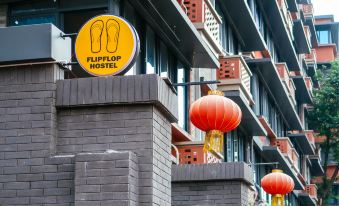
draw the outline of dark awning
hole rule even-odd
[[[300,54],[309,53],[311,52],[309,43],[306,36],[304,29],[304,26],[301,19],[296,19],[298,20],[294,20],[294,24],[293,31],[295,40],[294,41],[296,44],[298,53]]]
[[[295,184],[294,190],[304,190],[304,186],[303,185],[292,168],[290,164],[286,159],[282,153],[280,152],[276,146],[264,146],[263,149],[263,159],[264,157],[267,161],[274,162],[279,162],[279,168],[283,170],[283,172],[292,177],[293,180]]]
[[[298,12],[298,6],[296,0],[287,0],[288,5],[288,9],[292,12]]]
[[[250,10],[247,4],[246,0],[221,0],[220,2],[223,10],[229,15],[229,21],[233,23],[235,29],[239,35],[239,40],[242,45],[242,51],[247,52],[258,51],[262,51],[266,49],[266,45],[259,31],[253,18]]]
[[[329,23],[317,24],[316,23],[315,27],[317,31],[322,30],[331,30],[332,38],[332,42],[336,44],[337,45],[339,45],[339,22],[327,22]]]
[[[309,156],[309,158],[311,162],[311,166],[310,168],[312,175],[316,176],[320,176],[324,175],[324,171],[319,159],[320,158],[316,155]]]
[[[263,10],[265,15],[268,20],[269,28],[270,26],[274,39],[279,51],[284,62],[286,62],[290,71],[300,71],[300,68],[297,56],[291,39],[290,38],[286,27],[277,2],[273,0],[259,0],[259,1],[263,7]]]
[[[302,192],[298,194],[298,199],[304,204],[302,205],[313,206],[317,206],[317,204],[313,198],[307,193],[303,191]]]
[[[240,125],[245,131],[249,134],[253,136],[266,136],[267,134],[265,130],[262,126],[258,119],[248,104],[245,97],[244,96],[240,91],[227,91],[225,92],[224,93],[225,97],[227,97],[231,99],[236,103],[237,103],[240,108],[242,112],[242,119]]]
[[[315,153],[314,149],[315,149],[311,143],[309,141],[305,133],[300,133],[296,134],[288,134],[288,136],[292,141],[296,142],[299,148],[304,155],[314,155]]]
[[[313,99],[310,92],[307,87],[306,84],[305,80],[303,76],[297,75],[299,76],[291,76],[291,77],[293,80],[296,87],[296,92],[295,90],[296,98],[300,103],[306,103],[313,104]]]
[[[151,25],[154,25],[154,28],[159,35],[175,50],[177,50],[179,55],[188,62],[192,68],[218,68],[219,66],[218,57],[214,55],[202,38],[188,17],[184,12],[176,0],[168,0],[164,1],[154,0],[142,1],[144,0],[131,0],[130,2],[145,19],[150,22]]]
[[[255,70],[261,75],[263,80],[270,86],[270,90],[274,97],[283,115],[290,130],[302,130],[302,125],[296,112],[293,105],[290,100],[286,90],[285,90],[276,68],[271,59],[266,58],[264,59],[251,59],[245,60],[250,68]]]
[[[308,27],[309,25],[309,27],[311,34],[312,48],[316,47],[317,45],[318,47],[318,40],[316,31],[314,23],[314,18],[306,17],[305,20],[306,20],[305,23]]]

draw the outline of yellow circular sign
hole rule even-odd
[[[112,15],[101,15],[93,18],[86,22],[79,32],[76,39],[75,46],[75,51],[78,62],[83,69],[94,76],[105,76],[122,74],[126,73],[135,61],[139,51],[139,41],[138,36],[134,28],[124,19],[120,17]]]

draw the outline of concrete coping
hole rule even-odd
[[[162,78],[155,74],[148,74],[146,75],[114,76],[82,78],[73,79],[57,80],[57,86],[56,105],[58,108],[67,107],[91,106],[106,105],[140,104],[153,104],[159,107],[159,109],[168,114],[170,120],[175,123],[178,118],[178,102],[176,94],[168,84]]]
[[[217,181],[215,180],[224,181],[231,181],[238,180],[243,181],[249,184],[253,184],[253,179],[252,170],[249,165],[243,162],[232,162],[228,163],[224,162],[225,163],[201,164],[190,164],[176,165],[172,165],[172,182],[179,182],[202,181]]]

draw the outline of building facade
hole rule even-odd
[[[295,191],[285,196],[285,206],[310,206],[319,204],[316,185],[311,182],[312,177],[322,176],[324,172],[321,163],[320,146],[316,143],[315,132],[308,125],[308,109],[312,104],[312,89],[318,85],[314,75],[319,64],[331,62],[337,54],[332,41],[325,42],[320,25],[316,24],[310,0],[160,0],[46,0],[1,0],[0,6],[0,121],[0,205],[176,205],[238,205],[245,206],[263,204],[269,205],[271,198],[260,186],[260,179],[277,166],[294,179]],[[125,17],[135,28],[140,38],[140,52],[135,64],[124,76],[104,77],[92,77],[75,64],[74,44],[77,33],[83,24],[91,18],[101,14],[110,14]],[[190,123],[188,115],[189,107],[195,100],[217,88],[240,106],[243,116],[240,126],[235,130],[224,134],[224,152],[203,153],[204,134]],[[331,57],[321,54],[321,49],[331,53]],[[202,82],[216,80],[218,84],[203,84]],[[334,32],[333,42],[339,36]]]

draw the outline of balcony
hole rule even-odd
[[[305,131],[291,131],[289,132],[288,137],[296,143],[299,147],[301,151],[304,155],[315,155],[315,146],[313,132],[312,130],[309,130]]]
[[[223,50],[220,44],[219,33],[220,25],[222,21],[213,6],[209,0],[178,0],[178,3],[183,2],[182,6],[187,13],[189,18],[196,28],[207,41],[214,51],[215,54],[218,55],[223,53]]]
[[[317,199],[317,186],[314,184],[308,184],[310,185],[306,185],[305,190],[305,192],[307,192],[311,198],[315,199],[317,202],[318,197]]]
[[[246,62],[251,69],[257,73],[259,77],[261,77],[268,86],[271,93],[272,93],[273,97],[279,106],[284,117],[287,121],[289,128],[295,130],[302,130],[302,125],[298,116],[296,112],[295,107],[292,103],[289,92],[284,85],[281,79],[275,64],[270,60],[272,59],[264,58],[262,59],[246,59]]]
[[[311,34],[309,26],[304,26],[304,30],[307,40],[309,44],[310,46],[311,44]]]
[[[237,37],[239,41],[242,45],[242,52],[262,51],[266,49],[266,44],[257,27],[250,9],[248,5],[247,0],[235,0],[237,1],[221,0],[223,1],[218,1],[223,11],[225,11],[235,26],[236,25],[241,25],[236,28]]]
[[[263,126],[265,129],[267,133],[267,135],[270,139],[271,144],[274,143],[277,138],[277,136],[273,129],[272,129],[270,124],[264,116],[259,116],[258,118],[260,122]]]
[[[175,0],[171,1],[148,0],[148,1],[134,1],[129,1],[131,4],[140,15],[148,18],[151,22],[152,27],[156,30],[161,31],[161,37],[167,40],[169,44],[174,45],[178,48],[176,52],[178,55],[183,57],[183,60],[194,68],[216,68],[218,64],[218,59],[205,42],[199,33],[190,21],[185,12]]]
[[[279,6],[281,13],[282,13],[285,25],[288,30],[289,35],[290,39],[294,40],[293,31],[293,19],[291,14],[289,10],[288,12],[288,5],[286,1],[284,0],[277,0],[277,2]]]
[[[306,33],[310,31],[304,28],[307,28],[304,24],[302,19],[297,18],[297,19],[294,20],[294,24],[293,31],[295,39],[294,43],[296,44],[296,49],[298,54],[301,54],[310,53],[311,41],[310,37],[311,37],[310,33]]]
[[[290,75],[296,87],[296,99],[301,103],[313,104],[313,99],[312,95],[310,91],[307,87],[306,83],[306,79],[302,73],[298,72],[290,72]]]
[[[313,6],[313,4],[303,4],[302,6],[301,4],[302,10],[303,12],[305,17],[308,18],[313,18],[314,11]]]
[[[220,163],[223,158],[224,157],[220,154],[215,152],[209,152],[205,153],[203,149],[204,145],[204,141],[189,141],[185,142],[178,142],[173,145],[177,148],[176,150],[178,151],[179,157],[175,156],[179,160],[179,164],[199,164],[216,163]],[[174,152],[172,148],[172,156]]]
[[[337,53],[337,49],[335,44],[322,44],[324,45],[319,45],[316,49],[316,59],[318,63],[330,63],[334,61],[335,61]]]
[[[295,50],[291,36],[291,30],[293,33],[292,27],[289,27],[287,22],[291,22],[292,18],[289,14],[283,14],[278,4],[279,2],[272,0],[261,0],[257,2],[262,9],[263,14],[267,20],[267,26],[273,31],[280,31],[278,32],[273,32],[273,37],[275,40],[276,45],[279,49],[280,57],[285,60],[288,66],[291,71],[300,71],[300,67]],[[283,5],[282,1],[279,5]]]
[[[314,176],[320,176],[324,174],[324,172],[321,162],[320,150],[322,149],[318,148],[317,148],[315,153],[316,153],[315,155],[311,155],[310,154],[309,159],[311,163],[311,168],[310,166],[311,174]]]
[[[297,174],[300,173],[299,164],[299,155],[294,147],[292,150],[292,166],[294,170]]]
[[[304,186],[302,182],[299,178],[299,173],[297,173],[293,167],[292,151],[293,149],[291,145],[292,145],[288,138],[284,137],[282,138],[278,138],[276,141],[276,145],[268,146],[263,146],[262,151],[263,157],[264,157],[266,161],[277,162],[279,162],[279,168],[283,170],[287,175],[291,176],[295,184],[295,190],[304,190]]]
[[[306,185],[305,189],[298,194],[298,196],[300,200],[304,205],[311,206],[317,206],[317,200],[318,202],[317,193],[317,188],[315,184],[310,184]]]
[[[311,77],[305,77],[305,80],[306,86],[311,95],[313,95],[313,83]]]
[[[296,105],[296,87],[292,79],[289,79],[288,83],[288,87],[289,95],[291,101],[294,106]]]
[[[250,90],[250,78],[252,74],[244,60],[241,56],[232,56],[230,57],[220,57],[220,67],[217,71],[217,77],[220,82],[217,86],[219,91],[223,91],[225,96],[231,99],[238,104],[241,109],[243,113],[242,120],[240,126],[247,129],[250,134],[255,135],[262,136],[267,134],[265,130],[260,123],[257,117],[250,106],[254,104]]]
[[[250,78],[252,74],[250,70],[244,60],[241,56],[234,56],[230,57],[220,57],[219,59],[220,63],[220,67],[218,71],[217,72],[217,77],[220,82],[218,85],[218,89],[222,91],[231,91],[238,90],[242,92],[245,96],[247,98],[248,104],[248,105],[252,105],[254,104],[251,93],[250,82]]]
[[[274,141],[273,145],[278,147],[281,152],[286,158],[289,162],[291,164],[293,164],[293,156],[292,152],[293,146],[289,138],[285,137],[279,137]]]
[[[309,66],[313,66],[317,64],[317,60],[316,49],[311,49],[311,53],[307,54],[305,54],[305,60],[308,66],[311,65]]]

